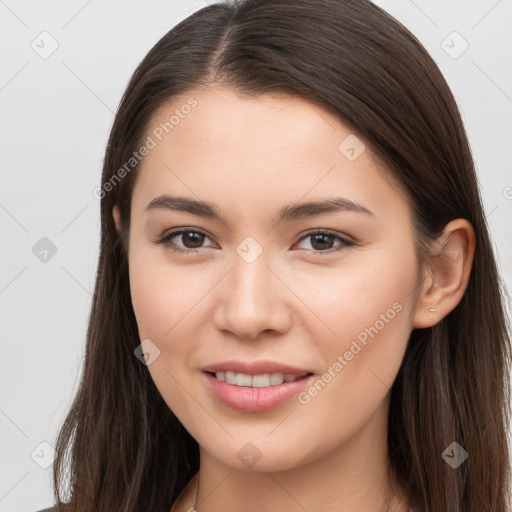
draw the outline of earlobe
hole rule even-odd
[[[465,219],[456,219],[447,224],[441,236],[435,241],[429,263],[429,271],[423,282],[423,287],[417,302],[413,320],[413,328],[426,328],[437,324],[457,306],[467,288],[473,261],[475,246],[475,235],[472,225]]]
[[[116,229],[119,234],[121,230],[120,213],[119,208],[117,204],[116,203],[113,207],[112,213]]]

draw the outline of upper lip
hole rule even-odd
[[[295,367],[282,363],[265,360],[246,362],[238,360],[232,360],[216,363],[207,366],[201,369],[206,372],[230,371],[251,375],[260,375],[270,373],[281,373],[287,375],[299,375],[311,373],[308,369],[306,369]]]

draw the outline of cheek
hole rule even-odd
[[[389,250],[361,257],[362,264],[341,272],[336,282],[330,282],[327,293],[331,300],[327,309],[319,298],[313,307],[322,312],[320,316],[335,334],[324,334],[320,339],[325,367],[318,383],[304,394],[302,402],[319,414],[325,414],[326,408],[334,421],[349,423],[358,421],[372,414],[387,394],[400,368],[412,328],[411,318],[413,306],[411,294],[416,278],[416,259],[413,250],[403,250],[401,257]],[[346,415],[350,410],[354,414],[351,419]]]
[[[149,338],[158,343],[161,337],[172,325],[172,298],[169,294],[169,290],[164,286],[165,281],[159,277],[159,275],[145,265],[137,265],[137,261],[135,258],[130,264],[130,286],[132,303],[139,331],[140,338]],[[169,306],[165,312],[165,306],[166,302]]]
[[[142,246],[131,249],[129,266],[130,286],[132,303],[141,337],[154,338],[155,342],[159,343],[176,337],[174,333],[179,330],[181,335],[187,324],[187,317],[193,313],[194,307],[209,288],[205,282],[206,273],[192,270],[185,271],[177,265],[171,265],[164,250],[146,249]]]
[[[183,392],[187,387],[188,374],[193,366],[194,349],[196,345],[194,341],[198,336],[197,326],[204,325],[197,317],[200,305],[198,301],[202,295],[199,290],[204,287],[204,275],[201,281],[199,272],[185,272],[176,266],[172,266],[153,251],[145,251],[141,246],[130,253],[129,277],[132,303],[141,340],[150,339],[158,348],[159,354],[147,368],[160,394],[173,413],[193,429],[193,417],[189,417],[191,404],[187,402],[187,394]],[[195,324],[196,330],[192,331]]]
[[[313,441],[315,450],[335,446],[341,437],[348,439],[362,428],[370,420],[377,410],[381,411],[401,365],[411,330],[407,304],[394,300],[397,296],[385,287],[359,290],[354,286],[353,291],[359,293],[357,301],[351,300],[349,295],[343,297],[345,303],[336,316],[331,315],[330,322],[337,336],[326,335],[320,340],[325,366],[316,380],[298,397],[300,425],[314,440],[318,427],[316,418],[329,418],[329,427],[324,429],[321,440]],[[363,296],[368,296],[368,302],[364,303]]]
[[[327,341],[324,347],[331,358],[350,349],[352,341],[357,339],[363,344],[378,338],[386,339],[391,351],[394,345],[398,345],[398,350],[402,348],[400,340],[408,337],[408,331],[411,326],[412,292],[416,281],[416,262],[414,254],[404,251],[399,260],[389,249],[361,255],[356,263],[336,271],[336,278],[324,279],[321,284],[310,282],[317,292],[307,295],[309,304],[319,315],[331,331],[331,335],[324,335],[323,339]],[[307,293],[307,285],[301,293]],[[396,334],[399,338],[393,343]],[[317,293],[322,288],[322,293]]]

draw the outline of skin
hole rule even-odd
[[[148,134],[193,95],[199,104],[142,160],[133,193],[129,239],[129,264],[132,301],[141,340],[150,339],[161,352],[148,369],[164,400],[200,445],[198,511],[347,511],[407,510],[407,500],[401,489],[393,489],[387,505],[388,450],[386,442],[390,389],[400,367],[412,329],[435,325],[457,305],[467,287],[474,249],[474,234],[470,223],[460,218],[447,225],[440,242],[432,247],[434,255],[446,243],[449,259],[433,255],[430,270],[420,282],[409,207],[401,188],[378,169],[368,147],[352,162],[337,147],[353,131],[329,112],[300,98],[281,95],[242,97],[217,85],[178,96],[154,114]],[[248,361],[266,359],[295,365],[322,376],[365,328],[375,324],[396,302],[402,307],[323,389],[305,405],[294,398],[273,410],[257,413],[238,412],[219,403],[202,383],[201,368],[208,364],[237,358]],[[364,205],[373,214],[343,211],[276,224],[273,220],[282,206],[339,195]],[[173,194],[215,203],[225,222],[167,209],[144,210],[150,201],[161,194]],[[207,234],[194,246],[186,236],[176,235],[170,243],[181,249],[198,247],[195,253],[176,253],[156,241],[170,230],[183,227],[200,229]],[[250,235],[264,250],[250,265],[237,254],[236,248]],[[329,229],[356,243],[345,248],[336,237],[327,238],[324,247],[303,235],[314,229]],[[262,455],[252,468],[243,464],[236,455],[250,441]],[[194,477],[172,510],[182,512],[193,506],[196,481]],[[122,226],[116,206],[112,212],[118,231]]]

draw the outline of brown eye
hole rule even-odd
[[[173,251],[183,253],[196,252],[204,247],[209,246],[203,246],[204,240],[210,238],[203,232],[197,229],[185,228],[172,231],[166,234],[159,240],[155,243],[162,244]],[[346,247],[354,245],[353,242],[329,230],[318,230],[305,235],[300,239],[299,243],[307,239],[311,240],[310,245],[312,249],[305,249],[318,254],[327,253],[329,254]],[[333,246],[335,239],[339,241],[338,246]],[[181,237],[181,241],[178,245],[174,239],[179,240]]]
[[[200,247],[204,241],[205,235],[195,232],[191,231],[181,232],[182,242],[186,248],[192,249]]]
[[[334,242],[334,238],[330,235],[320,234],[313,234],[315,235],[310,235],[312,247],[316,250],[323,250],[332,248]]]
[[[205,239],[208,238],[206,234],[201,231],[195,229],[185,228],[187,229],[174,230],[164,235],[157,243],[162,244],[172,250],[179,252],[193,252],[198,249],[201,249]],[[178,239],[181,238],[181,244],[184,248],[177,247],[175,242],[171,241],[174,239]]]
[[[321,231],[310,232],[301,238],[300,242],[307,239],[311,240],[310,244],[314,252],[333,252],[342,248],[350,246],[355,243],[331,231]],[[333,243],[336,238],[341,243],[333,249]]]

